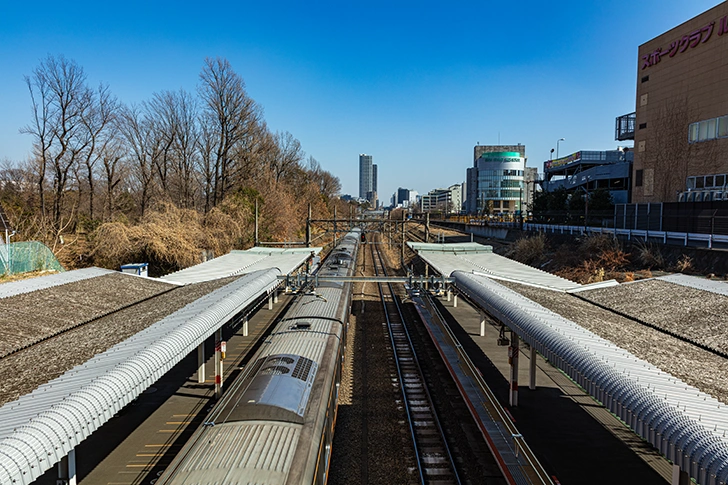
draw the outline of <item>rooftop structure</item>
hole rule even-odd
[[[629,182],[633,157],[633,152],[629,149],[619,149],[604,151],[579,151],[555,160],[544,161],[544,179],[542,185],[543,189],[549,192],[563,188],[570,192],[582,188],[587,191],[595,190],[600,188],[609,190],[614,203],[627,203],[629,199]]]

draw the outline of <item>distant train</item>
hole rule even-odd
[[[351,302],[351,283],[323,282],[315,288],[302,291],[281,320],[250,361],[242,375],[236,379],[208,416],[206,422],[196,432],[157,481],[155,485],[270,484],[323,484],[327,481],[346,338],[346,331]],[[358,229],[346,235],[318,269],[319,276],[353,276],[361,233]]]

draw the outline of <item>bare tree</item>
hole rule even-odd
[[[102,160],[103,182],[105,186],[104,215],[104,220],[109,221],[113,219],[115,207],[115,196],[118,186],[122,181],[125,173],[125,166],[123,163],[123,148],[122,143],[118,136],[112,136],[105,145],[100,155]]]
[[[155,172],[158,161],[162,154],[165,141],[160,136],[154,120],[148,113],[143,112],[139,107],[122,108],[120,119],[119,130],[125,142],[128,155],[131,160],[132,172],[138,184],[139,192],[139,198],[140,216],[143,217],[151,198]]]
[[[270,159],[270,169],[274,176],[276,184],[294,168],[299,166],[305,155],[301,147],[300,141],[287,131],[285,132],[276,132],[274,139],[278,150],[274,151],[275,156]]]
[[[95,94],[86,84],[86,77],[82,68],[73,61],[60,57],[48,56],[25,80],[31,95],[34,114],[32,123],[20,131],[34,136],[34,150],[38,163],[37,183],[40,195],[41,210],[44,211],[44,187],[47,170],[51,169],[53,186],[53,207],[52,222],[56,238],[60,233],[62,224],[63,202],[70,170],[82,157],[91,142],[84,120],[89,118],[95,101]]]
[[[309,176],[317,186],[321,194],[327,199],[331,199],[341,191],[341,184],[339,179],[329,172],[321,168],[319,162],[312,156],[310,156],[308,162],[308,168]]]
[[[204,108],[204,125],[209,134],[215,136],[215,148],[210,161],[214,174],[212,181],[212,206],[223,200],[226,193],[236,183],[236,177],[242,173],[242,168],[235,165],[246,155],[246,145],[257,128],[262,117],[259,107],[246,93],[243,79],[235,73],[227,60],[219,58],[214,59],[207,58],[200,74],[200,82],[199,92]]]
[[[119,106],[117,100],[111,96],[108,86],[100,85],[95,94],[94,102],[89,110],[82,119],[85,130],[85,135],[88,139],[88,145],[82,157],[85,169],[85,174],[89,189],[89,219],[94,219],[95,172],[95,166],[107,151],[107,147],[114,139],[114,133],[109,128],[116,117]]]
[[[155,94],[148,106],[149,114],[155,118],[155,124],[161,144],[161,156],[157,158],[155,166],[162,190],[179,205],[191,208],[194,204],[194,167],[199,135],[197,107],[196,100],[184,90],[176,92],[167,91]]]

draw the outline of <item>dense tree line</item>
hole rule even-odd
[[[162,90],[138,105],[127,105],[115,97],[108,85],[90,86],[83,68],[65,57],[48,56],[25,78],[32,110],[32,120],[20,130],[33,139],[33,155],[25,162],[13,164],[7,161],[0,174],[1,199],[11,221],[22,238],[42,240],[67,262],[118,264],[117,259],[133,257],[162,257],[168,246],[163,245],[153,252],[144,241],[144,228],[153,225],[156,229],[146,236],[170,239],[170,235],[191,240],[178,257],[167,258],[170,268],[193,262],[182,257],[183,251],[212,250],[223,252],[252,244],[251,210],[257,200],[261,213],[261,238],[284,241],[300,239],[309,203],[317,217],[328,217],[336,204],[344,205],[336,196],[341,189],[339,179],[323,169],[313,157],[307,158],[298,139],[288,132],[271,132],[266,124],[261,106],[248,95],[244,81],[224,58],[206,59],[201,70],[196,92]],[[105,247],[127,244],[131,249]]]

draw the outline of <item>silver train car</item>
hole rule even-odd
[[[158,479],[156,485],[268,484],[273,485],[326,484],[337,410],[338,396],[351,300],[351,283],[323,282],[318,286],[301,293],[249,362],[245,371],[232,384],[210,413],[206,420]],[[353,276],[361,231],[355,229],[344,237],[319,268],[317,274],[321,276]]]

